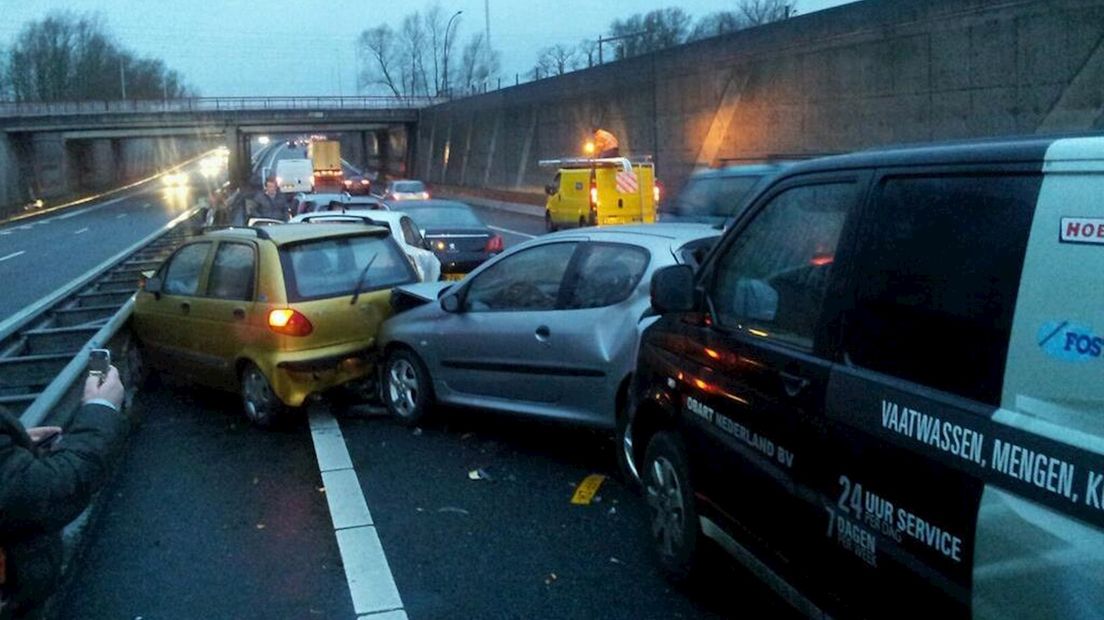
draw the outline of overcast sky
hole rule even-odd
[[[354,46],[358,33],[384,22],[396,27],[406,14],[426,6],[427,2],[383,2],[376,0],[209,0],[205,2],[153,0],[0,0],[0,45],[10,42],[23,24],[58,9],[101,14],[111,32],[126,47],[140,54],[161,58],[207,96],[292,95],[357,95],[357,62]],[[501,53],[504,77],[530,71],[540,48],[558,43],[570,44],[605,33],[612,19],[677,4],[694,17],[737,6],[734,0],[440,0],[447,14],[463,11],[454,32],[459,44],[484,27],[484,3],[489,4],[491,44]],[[799,15],[846,3],[850,0],[795,0]]]

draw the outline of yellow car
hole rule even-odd
[[[547,196],[545,219],[546,229],[551,232],[562,228],[640,223],[653,223],[655,219],[657,196],[654,173],[654,165],[650,162],[631,162],[625,158],[590,159],[588,158],[541,161],[542,166],[559,168],[552,182],[545,188]]]
[[[133,322],[144,355],[152,369],[164,371],[201,385],[240,391],[245,415],[258,426],[268,426],[285,408],[301,406],[308,397],[341,385],[371,390],[374,383],[374,352],[378,327],[390,313],[390,288],[419,281],[415,271],[386,228],[335,224],[291,224],[260,228],[229,228],[206,232],[181,246],[147,281],[136,297]]]

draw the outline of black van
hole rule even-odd
[[[865,152],[796,164],[772,181],[711,252],[696,276],[685,266],[658,271],[652,282],[653,307],[663,315],[643,336],[628,412],[618,425],[623,465],[642,482],[660,563],[675,578],[691,574],[705,537],[717,541],[807,615],[878,617],[1100,617],[1104,612],[1104,244],[1104,137],[1007,140]]]

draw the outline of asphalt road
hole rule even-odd
[[[712,547],[703,580],[685,588],[674,588],[661,577],[651,556],[642,501],[617,479],[611,438],[593,431],[476,411],[443,410],[422,429],[404,428],[379,412],[361,408],[339,419],[345,445],[408,618],[722,618],[746,614],[788,617],[792,612]],[[80,571],[63,602],[64,617],[142,618],[356,618],[344,568],[349,560],[338,550],[308,426],[302,417],[277,432],[251,429],[239,415],[237,397],[169,383],[141,393],[146,422],[135,435],[111,489],[108,507],[92,526],[92,542]],[[540,219],[481,209],[487,223],[514,232],[512,244],[540,231]],[[576,486],[591,473],[607,476],[591,505],[570,504]]]
[[[199,187],[183,191],[164,188],[158,181],[134,193],[85,207],[76,207],[0,226],[0,282],[7,283],[4,296],[0,296],[0,321],[57,289],[150,234],[195,204],[196,192],[206,191]]]

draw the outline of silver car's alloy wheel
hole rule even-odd
[[[416,368],[407,359],[397,358],[390,363],[388,370],[388,388],[390,400],[396,413],[407,418],[413,417],[417,414],[418,392],[419,388]]]
[[[665,456],[659,456],[650,465],[645,491],[646,500],[651,516],[651,532],[662,553],[669,557],[677,554],[676,545],[680,544],[686,524],[686,512],[683,500],[682,484],[672,463]]]
[[[278,410],[278,401],[268,381],[257,367],[250,365],[244,372],[242,378],[242,394],[244,411],[250,421],[260,426],[265,426],[271,423]]]

